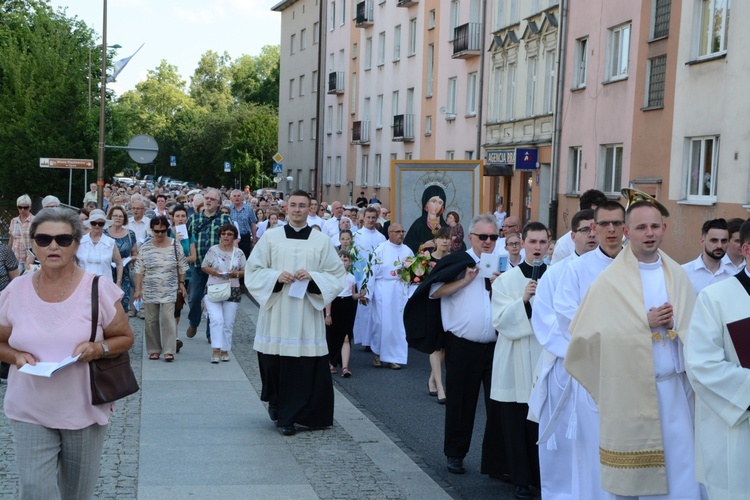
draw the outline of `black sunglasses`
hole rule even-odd
[[[41,247],[47,247],[51,244],[53,240],[61,247],[67,247],[71,245],[74,240],[74,236],[71,234],[65,234],[51,235],[39,233],[34,236],[33,238],[36,244]]]
[[[92,226],[97,226],[102,227],[106,224],[105,223],[104,221],[91,221],[90,224]]]
[[[16,207],[20,210],[26,210],[30,208],[29,206],[18,206]]]
[[[167,232],[169,230],[165,229],[152,229],[152,232],[158,234],[162,234]]]
[[[472,234],[480,240],[485,242],[488,238],[492,241],[497,241],[499,237],[499,235],[495,234],[489,234],[491,235],[486,234],[482,234],[470,233]]]

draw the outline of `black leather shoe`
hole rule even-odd
[[[291,436],[295,434],[296,432],[294,425],[289,425],[291,426],[285,426],[279,427],[279,429],[282,435],[287,436]]]
[[[447,468],[450,473],[457,474],[461,474],[465,473],[465,469],[463,463],[463,459],[456,457],[447,457]]]
[[[269,406],[268,409],[269,416],[273,422],[278,421],[278,412],[277,408]]]

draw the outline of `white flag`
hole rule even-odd
[[[115,62],[114,66],[114,70],[113,75],[107,78],[107,83],[115,82],[117,77],[127,64],[137,53],[143,47],[144,43],[130,56],[119,60]]]

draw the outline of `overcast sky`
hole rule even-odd
[[[272,0],[107,0],[108,23],[107,38],[108,45],[119,44],[116,60],[132,55],[141,44],[146,43],[138,54],[131,60],[115,82],[107,85],[119,95],[128,90],[135,88],[136,83],[145,79],[148,70],[155,69],[163,58],[176,67],[184,80],[189,86],[190,78],[202,54],[209,50],[221,53],[228,52],[232,60],[243,54],[258,55],[263,46],[280,44],[280,24],[281,14],[270,10],[278,1]],[[68,17],[76,16],[94,29],[101,41],[103,0],[50,0],[53,7],[67,7]]]

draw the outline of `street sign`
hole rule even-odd
[[[177,163],[177,161],[176,156],[171,155],[170,158],[170,167],[176,167]]]
[[[283,166],[282,164],[277,162],[278,163],[274,163],[272,170],[273,175],[280,174],[283,172]]]
[[[284,159],[283,154],[282,156],[280,152],[276,152],[274,156],[271,158],[277,163],[281,163]]]
[[[487,164],[494,164],[505,165],[509,164],[512,165],[516,163],[516,149],[500,149],[498,150],[491,150],[487,151]]]
[[[144,134],[134,136],[129,142],[127,148],[130,158],[135,162],[141,164],[147,164],[153,162],[157,155],[158,151],[158,144],[152,136]]]
[[[231,163],[229,162],[224,162],[224,172],[231,172]]]
[[[40,158],[39,166],[42,168],[54,168],[77,169],[94,169],[94,160],[82,159],[72,159],[50,158]]]

